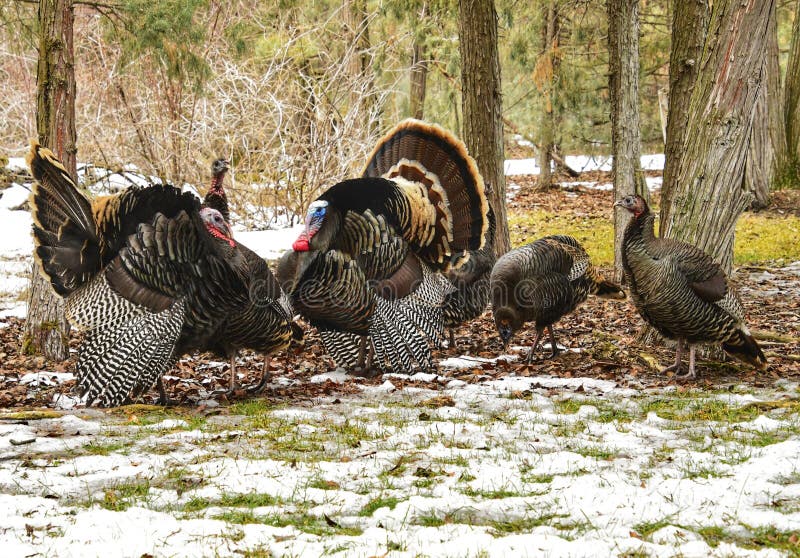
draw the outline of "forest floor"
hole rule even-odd
[[[542,349],[532,365],[523,362],[534,332],[522,331],[504,355],[489,312],[456,330],[457,348],[435,350],[439,373],[353,378],[336,369],[311,332],[286,355],[274,357],[273,381],[258,399],[241,390],[230,396],[214,394],[228,386],[228,365],[209,355],[189,355],[164,379],[168,392],[183,405],[169,410],[140,404],[109,411],[74,407],[72,361],[63,364],[18,354],[21,319],[0,316],[0,414],[0,543],[6,556],[150,555],[347,556],[800,556],[800,261],[739,265],[734,273],[750,322],[771,362],[768,372],[756,372],[738,363],[700,358],[697,381],[679,382],[657,371],[673,359],[673,349],[640,345],[635,338],[642,323],[629,301],[591,300],[556,326],[558,341],[568,349],[553,359]],[[571,215],[577,220],[610,218],[611,192],[581,187],[532,194],[525,179],[514,179],[521,189],[508,206],[512,216],[535,210]],[[262,357],[243,351],[237,363],[240,385],[259,381]],[[800,196],[781,192],[766,213],[777,218],[799,216]],[[511,232],[517,242],[546,233],[520,218]]]

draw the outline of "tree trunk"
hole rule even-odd
[[[714,0],[710,21],[697,81],[692,92],[684,144],[685,154],[679,167],[669,212],[662,211],[663,235],[692,243],[710,254],[727,271],[731,270],[734,230],[737,219],[753,198],[744,185],[744,168],[750,137],[755,104],[764,82],[769,17],[774,9],[774,0],[743,2],[739,0]]]
[[[628,195],[637,194],[649,201],[649,195],[641,168],[640,157],[641,146],[638,91],[639,53],[639,27],[638,0],[608,0],[609,86],[611,111],[614,189],[614,196],[616,200]],[[622,240],[629,213],[621,208],[616,208],[614,220],[615,236],[615,279],[620,282],[623,278],[622,257]]]
[[[555,132],[556,128],[555,114],[553,104],[560,60],[558,53],[559,19],[557,0],[549,0],[546,5],[545,19],[541,34],[542,50],[534,72],[534,80],[539,90],[542,94],[542,106],[539,118],[539,148],[537,152],[537,163],[540,169],[539,178],[537,182],[537,189],[544,190],[552,187],[553,179],[551,168],[551,163],[556,146]]]
[[[373,74],[370,65],[369,49],[371,48],[366,0],[343,0],[343,15],[345,31],[347,35],[347,44],[351,45],[352,50],[348,52],[347,57],[348,72],[352,81],[350,97],[351,110],[356,114],[372,115],[375,103]],[[366,132],[368,137],[377,124],[371,117],[364,120],[368,125]]]
[[[789,55],[786,70],[784,93],[784,111],[786,142],[786,149],[782,161],[784,168],[781,174],[781,179],[795,182],[798,178],[798,159],[800,155],[800,2],[798,2],[794,18]]]
[[[776,96],[780,97],[780,91],[774,89],[772,56],[778,57],[777,44],[777,22],[774,4],[769,16],[767,46],[767,62],[765,68],[765,77],[755,105],[752,128],[745,169],[745,188],[754,196],[749,208],[756,210],[766,208],[769,203],[770,188],[774,178],[775,164],[775,151],[773,145],[772,137],[776,132],[770,129],[774,124],[770,110],[770,97]],[[776,107],[774,101],[771,106]]]
[[[767,67],[766,65],[767,108],[769,121],[769,133],[771,146],[773,154],[773,165],[771,171],[770,189],[774,189],[779,177],[779,173],[783,167],[783,160],[786,154],[786,133],[784,115],[784,90],[782,86],[777,21],[777,8],[771,18],[768,34]]]
[[[475,159],[486,184],[487,196],[495,213],[497,224],[495,239],[495,253],[499,256],[508,251],[510,246],[506,212],[505,183],[503,171],[504,156],[500,65],[499,63],[497,17],[493,0],[462,0],[459,4],[459,36],[462,84],[463,137],[470,153]]]
[[[672,38],[670,55],[669,78],[669,98],[665,153],[665,165],[663,174],[661,206],[662,216],[668,210],[681,160],[689,115],[689,103],[700,65],[709,17],[707,0],[682,0],[673,3]]]
[[[59,156],[72,177],[77,182],[76,167],[75,86],[73,44],[73,0],[40,0],[38,14],[40,38],[37,72],[37,120],[38,138],[41,144],[50,148]],[[49,283],[39,273],[38,264],[34,261],[28,304],[28,311],[23,340],[23,351],[28,354],[40,352],[49,359],[63,360],[68,357],[67,339],[69,329],[65,317],[63,300],[54,294]]]
[[[418,119],[424,119],[424,108],[426,92],[426,86],[428,70],[428,57],[423,39],[418,37],[415,33],[412,55],[412,63],[410,72],[409,106],[411,117]]]

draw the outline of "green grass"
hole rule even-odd
[[[103,501],[98,502],[103,508],[112,511],[123,511],[138,501],[146,498],[149,492],[151,485],[149,479],[144,479],[139,481],[134,481],[122,482],[105,489],[104,494]]]
[[[529,243],[543,236],[554,234],[565,234],[572,235],[582,243],[596,265],[605,266],[613,265],[613,223],[610,218],[611,210],[609,206],[609,218],[597,216],[585,216],[577,217],[567,212],[558,214],[538,209],[526,211],[514,210],[509,213],[509,229],[512,246],[518,246]],[[800,234],[800,218],[793,216],[777,217],[764,214],[744,213],[737,223],[734,250],[734,264],[739,265],[767,262],[784,263],[800,260],[800,243],[796,242]]]
[[[371,517],[375,511],[383,507],[389,507],[389,509],[394,509],[399,502],[404,501],[400,498],[389,496],[379,496],[369,501],[359,512],[359,516],[364,517]]]
[[[259,507],[276,505],[282,503],[280,499],[269,494],[257,493],[249,493],[245,494],[224,494],[221,498],[217,499],[201,498],[197,497],[189,499],[183,506],[182,511],[187,512],[195,512],[203,510],[209,507],[223,507],[246,508],[252,509]]]
[[[335,535],[358,536],[363,532],[360,528],[341,526],[333,520],[304,513],[286,513],[262,515],[256,515],[251,509],[237,509],[224,512],[214,517],[219,520],[234,524],[261,524],[276,527],[292,526],[303,532],[318,536],[330,536]]]

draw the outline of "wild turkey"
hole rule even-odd
[[[247,304],[238,311],[227,316],[214,337],[214,346],[211,350],[228,358],[230,374],[229,392],[234,392],[236,388],[236,357],[240,348],[248,347],[265,353],[262,376],[257,385],[247,389],[252,393],[259,393],[270,379],[270,353],[275,350],[275,341],[272,337],[273,331],[268,328],[253,327],[259,311],[253,304]],[[253,300],[266,300],[281,306],[275,310],[287,316],[292,315],[289,299],[283,292],[263,259],[247,247],[239,244],[238,249],[242,253],[247,268],[246,275],[251,278],[251,284],[259,291]],[[224,186],[224,178],[230,166],[229,160],[218,158],[212,164],[212,181],[200,208],[208,207],[218,210],[228,223],[230,214],[227,195]],[[292,322],[292,337],[302,339],[302,330]]]
[[[254,276],[240,245],[232,239],[230,229],[218,210],[200,206],[200,200],[171,186],[136,187],[91,202],[81,194],[53,153],[33,142],[28,159],[36,183],[32,195],[36,262],[56,293],[66,299],[66,313],[72,324],[86,333],[77,365],[78,389],[87,399],[87,405],[114,406],[139,397],[186,351],[197,348],[205,350],[232,343],[234,332],[227,317],[247,314],[250,328],[261,334],[244,339],[249,347],[267,352],[286,346],[290,337],[289,315],[270,289],[261,287],[262,277]]]
[[[469,252],[469,258],[460,268],[453,268],[446,273],[447,280],[453,285],[454,290],[446,295],[443,308],[444,324],[449,330],[449,349],[456,347],[454,332],[454,328],[481,315],[489,303],[490,295],[490,275],[496,259],[494,253],[494,237],[496,225],[493,211],[489,208],[487,216],[489,224],[483,248]]]
[[[203,207],[210,207],[219,211],[227,223],[230,223],[230,214],[228,204],[227,196],[224,189],[224,179],[226,174],[230,167],[230,162],[223,158],[218,158],[212,164],[212,181],[203,201]]]
[[[695,345],[699,343],[719,343],[726,352],[759,369],[765,369],[767,362],[765,356],[745,325],[743,308],[736,292],[719,265],[703,251],[692,245],[673,239],[656,238],[654,232],[654,217],[644,199],[639,196],[627,196],[614,204],[631,212],[633,217],[626,227],[623,239],[623,265],[629,281],[633,302],[643,319],[665,337],[677,341],[676,359],[674,364],[665,368],[662,372],[674,371],[677,378],[695,378]],[[686,342],[689,346],[689,368],[687,374],[681,374],[683,347]]]
[[[369,372],[373,365],[380,371],[390,367],[396,371],[433,367],[428,341],[437,341],[443,329],[442,304],[451,287],[441,273],[462,264],[469,251],[482,247],[487,226],[485,187],[476,165],[460,141],[440,127],[415,120],[405,120],[386,135],[370,155],[362,177],[337,183],[310,204],[306,218],[306,229],[279,263],[278,275],[284,288],[291,294],[293,307],[319,330],[323,345],[339,365]]]
[[[499,258],[492,271],[490,282],[494,320],[503,344],[507,347],[514,333],[529,321],[534,321],[536,334],[527,358],[531,362],[545,328],[549,333],[553,357],[559,352],[552,326],[564,316],[574,311],[591,293],[604,298],[624,299],[625,295],[620,286],[605,279],[591,263],[588,255],[576,239],[565,235],[556,235],[541,238],[532,243],[510,251]]]

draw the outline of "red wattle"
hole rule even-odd
[[[309,242],[305,234],[306,233],[302,233],[293,244],[292,247],[295,252],[309,251]]]

